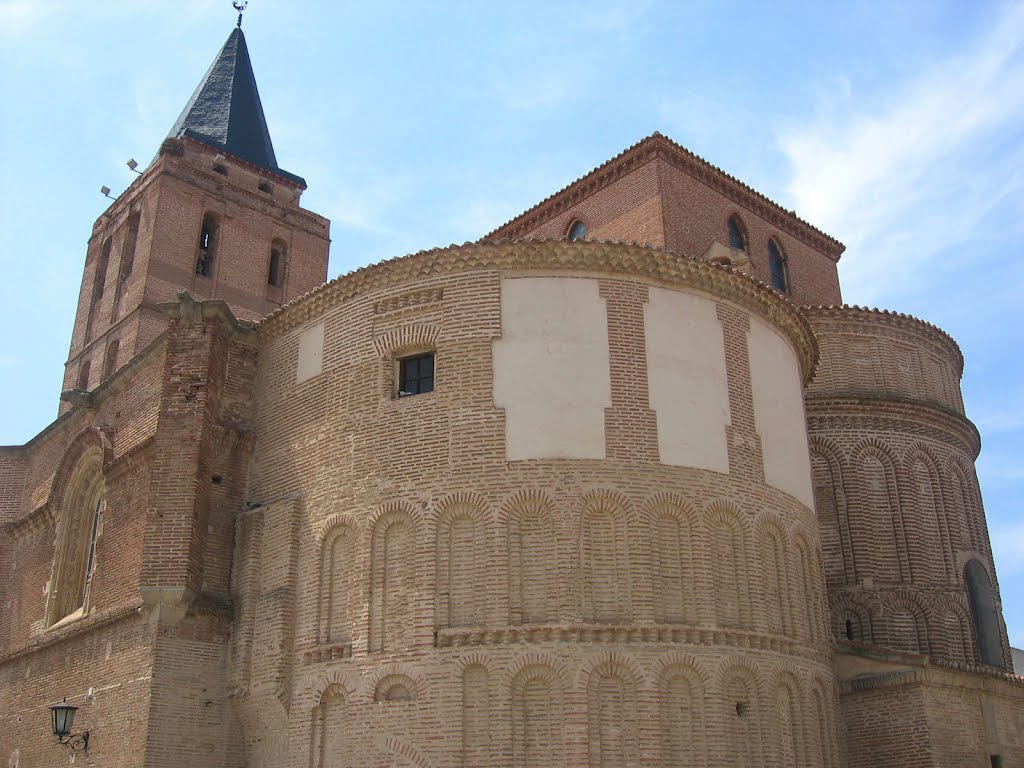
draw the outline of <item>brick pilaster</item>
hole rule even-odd
[[[612,406],[605,411],[606,458],[648,462],[659,462],[659,454],[656,414],[649,406],[649,394],[643,305],[647,303],[649,291],[646,285],[603,279],[600,283],[600,296],[605,299],[608,326],[609,358]]]

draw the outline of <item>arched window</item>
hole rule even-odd
[[[119,339],[113,339],[107,345],[105,353],[103,373],[103,380],[109,378],[117,368],[117,361],[119,349]]]
[[[96,559],[96,547],[104,508],[105,486],[102,471],[102,451],[95,449],[87,452],[79,462],[72,475],[58,515],[57,541],[52,574],[48,594],[47,627],[66,619],[75,617],[85,612]]]
[[[977,560],[971,560],[966,565],[964,575],[980,661],[984,664],[1000,667],[1004,667],[998,611],[995,600],[995,595],[987,572],[982,563]]]
[[[746,241],[742,224],[737,215],[732,215],[728,221],[728,227],[729,247],[734,249],[746,251]]]
[[[268,285],[277,287],[282,285],[284,281],[284,274],[286,250],[286,246],[284,242],[280,240],[274,240],[271,247],[267,281]]]
[[[784,293],[788,293],[788,285],[786,261],[785,255],[776,241],[771,239],[768,246],[771,281],[774,288]]]
[[[87,391],[89,390],[89,384],[91,363],[89,360],[85,360],[80,366],[78,379],[76,388],[80,390]]]
[[[198,253],[196,263],[195,274],[207,277],[212,276],[217,230],[218,229],[216,219],[210,214],[206,214],[203,219],[199,241]]]
[[[112,244],[111,238],[107,237],[103,242],[96,270],[94,284],[94,301],[98,300],[103,296]]]
[[[582,240],[586,237],[587,231],[586,226],[582,221],[577,219],[570,226],[568,232],[568,239],[573,241],[578,240]]]

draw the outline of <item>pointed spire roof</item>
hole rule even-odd
[[[305,187],[304,179],[279,168],[266,122],[244,35],[240,27],[236,27],[211,65],[169,133],[169,138],[192,138],[258,167],[272,172]]]

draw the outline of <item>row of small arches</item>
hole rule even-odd
[[[482,766],[511,747],[514,767],[525,768],[566,764],[566,723],[585,723],[590,767],[621,768],[638,763],[642,749],[648,758],[657,753],[663,766],[702,764],[761,764],[771,755],[776,765],[823,768],[836,766],[835,693],[830,680],[782,665],[765,668],[745,660],[711,664],[690,658],[669,658],[648,673],[610,654],[571,680],[560,664],[541,655],[531,655],[499,671],[485,659],[468,659],[460,671],[461,718],[445,719],[460,725],[461,739],[455,741],[463,766]],[[314,768],[339,768],[352,764],[352,723],[358,721],[356,687],[344,679],[322,684],[314,702],[311,735],[311,762]],[[388,672],[374,687],[373,702],[386,703],[380,692],[400,688],[400,702],[417,707],[416,698],[430,698],[429,692],[408,676]]]
[[[465,495],[444,501],[429,521],[411,508],[387,507],[373,518],[365,535],[352,517],[334,516],[325,523],[321,541],[318,632],[320,644],[348,643],[361,633],[354,628],[368,620],[367,650],[371,652],[406,647],[411,641],[415,597],[433,580],[434,626],[442,628],[493,625],[538,625],[576,621],[621,624],[648,621],[762,631],[814,644],[826,641],[824,593],[819,554],[801,523],[787,525],[777,514],[765,512],[755,517],[716,501],[699,511],[679,499],[660,495],[636,512],[620,495],[601,492],[584,497],[573,515],[564,515],[550,498],[538,492],[518,495],[495,516],[482,499]]]
[[[875,584],[962,584],[962,575],[957,566],[957,554],[962,551],[988,552],[988,539],[974,470],[964,458],[951,451],[943,460],[938,450],[919,442],[909,446],[899,455],[879,440],[865,440],[847,452],[831,441],[816,438],[811,440],[811,462],[823,547],[828,553],[826,577],[830,585],[855,584],[870,578]]]
[[[847,593],[833,594],[831,611],[834,637],[967,664],[980,663],[1000,667],[1005,667],[998,616],[986,600],[970,594],[930,596],[903,591],[866,599]],[[966,568],[968,581],[978,590],[990,589],[988,574],[979,561],[969,561]]]

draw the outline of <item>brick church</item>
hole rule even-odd
[[[623,768],[692,766],[1018,768],[1024,765],[1024,679],[1014,677],[976,470],[980,434],[963,413],[960,348],[943,330],[904,314],[842,305],[837,269],[842,244],[661,134],[651,135],[476,242],[397,258],[327,281],[329,221],[299,206],[305,180],[278,167],[241,27],[233,30],[150,165],[95,222],[88,246],[58,418],[24,446],[0,447],[0,765],[209,768]],[[64,700],[77,708],[71,736],[90,733],[78,752],[56,741],[48,707]]]

